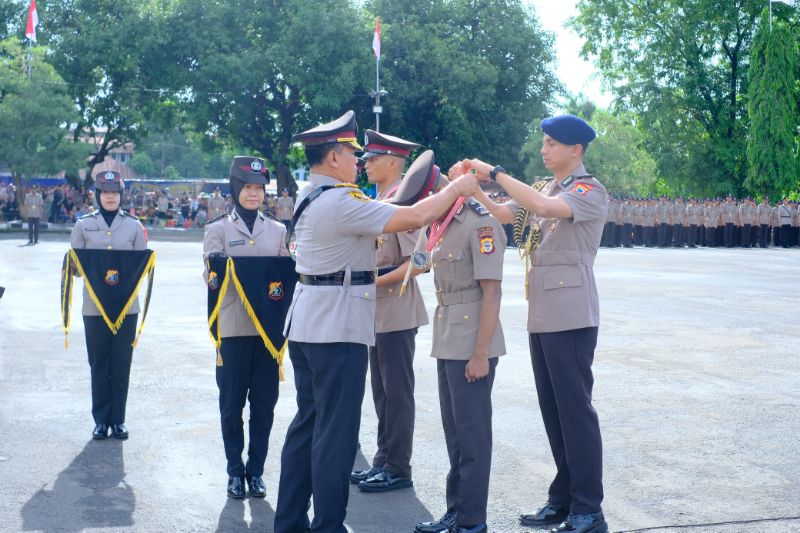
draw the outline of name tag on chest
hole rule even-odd
[[[235,246],[244,245],[246,241],[242,239],[242,240],[229,241],[228,244],[230,246]]]

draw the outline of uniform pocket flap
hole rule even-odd
[[[464,252],[463,248],[449,248],[441,247],[440,260],[445,261],[457,261],[461,260],[463,252]]]
[[[479,317],[481,301],[480,301],[458,304],[447,306],[448,318],[447,322],[450,324],[464,323],[463,324],[478,322]]]
[[[573,265],[562,265],[560,266],[547,268],[542,277],[544,289],[547,290],[571,287],[578,287],[582,286],[582,281],[583,275],[579,266]]]

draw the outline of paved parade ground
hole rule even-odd
[[[604,442],[605,515],[612,531],[800,532],[800,250],[720,249],[602,249],[595,268],[601,303],[601,326],[595,362],[594,404],[599,414]],[[214,350],[206,330],[206,291],[202,279],[201,234],[167,242],[159,231],[150,245],[158,254],[150,316],[134,356],[126,422],[131,434],[129,441],[92,441],[89,373],[80,311],[82,282],[75,283],[73,328],[67,350],[59,324],[59,271],[69,236],[47,234],[39,245],[27,247],[22,234],[0,238],[0,285],[7,287],[0,310],[0,531],[100,531],[141,532],[272,531],[280,451],[287,427],[295,411],[292,369],[287,357],[287,380],[281,384],[265,474],[267,500],[230,501],[225,492],[227,478],[219,422]],[[507,250],[501,318],[509,352],[499,363],[494,389],[494,451],[489,506],[489,529],[498,532],[530,531],[517,526],[517,516],[543,504],[554,469],[537,405],[528,351],[521,263],[515,250]],[[417,422],[413,455],[414,488],[383,494],[363,494],[352,487],[347,525],[360,533],[411,532],[415,523],[444,513],[444,489],[448,463],[439,413],[435,361],[429,357],[431,327],[424,327],[417,336],[416,373]],[[365,466],[375,450],[376,418],[367,386],[357,467]],[[432,275],[419,278],[431,313]]]

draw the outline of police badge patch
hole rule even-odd
[[[219,278],[216,272],[212,271],[210,271],[208,275],[208,279],[207,283],[209,288],[212,290],[216,290],[219,286]]]
[[[363,202],[367,202],[370,201],[370,198],[360,191],[353,191],[347,194],[355,199]]]
[[[281,301],[284,297],[283,282],[277,281],[279,282],[270,282],[269,286],[268,297],[275,301]]]
[[[109,285],[113,286],[118,284],[119,280],[119,274],[118,270],[112,269],[108,269],[105,275],[104,281]]]
[[[491,254],[495,251],[494,240],[494,227],[482,227],[477,229],[478,233],[480,245],[480,252],[483,254]]]
[[[573,187],[572,191],[582,195],[586,195],[588,192],[592,190],[593,186],[589,184],[582,183],[578,183]]]

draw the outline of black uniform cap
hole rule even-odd
[[[443,178],[440,171],[439,167],[435,165],[435,156],[433,150],[427,150],[417,157],[408,169],[396,193],[390,201],[391,203],[404,206],[410,206],[430,195],[435,192]]]
[[[388,135],[369,129],[365,130],[365,143],[363,159],[367,159],[381,155],[392,155],[405,158],[408,158],[414,150],[418,149],[420,145],[395,136]]]
[[[339,143],[347,145],[352,147],[359,151],[364,150],[358,143],[356,138],[357,128],[355,114],[351,109],[334,121],[322,124],[301,133],[296,134],[292,137],[293,142],[301,142],[307,146],[312,146]]]
[[[118,171],[110,170],[106,170],[95,175],[95,188],[100,191],[107,192],[121,192],[124,188],[124,184],[121,175]]]
[[[231,180],[235,179],[246,184],[269,184],[269,172],[263,159],[254,157],[244,156],[236,156],[233,160],[229,173],[229,177]]]

